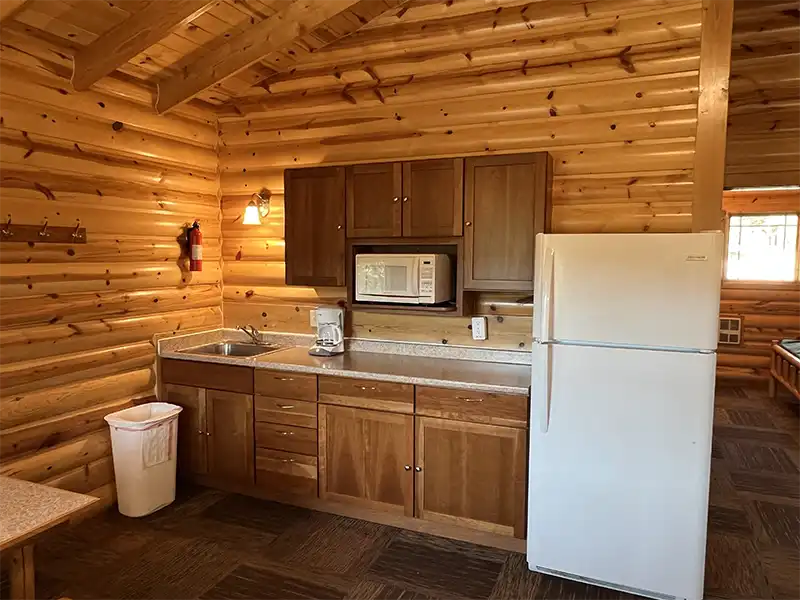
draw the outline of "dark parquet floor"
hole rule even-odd
[[[201,488],[183,488],[175,504],[145,519],[132,520],[112,512],[51,536],[37,548],[37,594],[43,597],[98,598],[230,598],[337,598],[370,599],[460,598],[507,599],[517,598],[608,599],[621,597],[619,593],[528,572],[525,556]],[[800,483],[798,479],[798,407],[787,394],[772,402],[763,392],[740,388],[720,388],[717,395],[706,575],[707,598],[800,598]]]

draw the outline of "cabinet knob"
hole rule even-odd
[[[411,466],[409,465],[405,465],[404,468],[405,471],[409,471],[411,470]]]
[[[403,197],[403,201],[404,203],[408,202],[409,198],[407,197]]]
[[[211,435],[210,432],[206,432],[205,434],[206,436],[210,436]]]
[[[196,432],[199,434],[197,435],[203,435],[204,433],[204,432],[200,430],[201,431]]]
[[[414,468],[415,472],[421,472],[422,470],[423,469],[419,466],[417,466]]]
[[[342,225],[338,225],[337,228],[337,230],[341,230],[342,229]]]
[[[399,202],[399,197],[394,197],[393,200],[394,204],[395,203]]]
[[[472,222],[471,221],[467,221],[466,220],[465,225],[468,227],[472,226]]]

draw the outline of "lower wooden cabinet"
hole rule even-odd
[[[172,384],[164,384],[164,401],[181,406],[183,410],[179,417],[178,440],[178,456],[179,472],[183,475],[207,475],[218,481],[239,484],[253,484],[254,478],[253,395]]]
[[[213,390],[206,390],[206,408],[208,451],[208,474],[217,479],[246,484],[254,483],[254,436],[253,413],[253,395]]]
[[[206,389],[174,384],[165,384],[163,388],[164,394],[163,401],[183,407],[178,420],[178,470],[180,475],[206,475],[208,470],[206,424]]]
[[[520,538],[525,538],[526,513],[527,431],[523,429],[422,417],[416,417],[416,516],[423,519],[447,523]]]
[[[413,477],[414,439],[413,416],[348,407],[319,405],[319,490],[321,499],[352,503],[375,509],[413,516]]]

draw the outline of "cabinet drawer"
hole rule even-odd
[[[255,425],[255,438],[257,447],[297,453],[312,456],[317,456],[317,430],[292,426],[258,422]]]
[[[416,413],[420,415],[473,422],[516,427],[527,427],[528,417],[528,396],[509,395],[463,390],[417,386],[416,395]]]
[[[316,401],[317,391],[317,379],[316,375],[255,369],[255,393],[271,397],[297,400]]]
[[[317,429],[317,403],[262,396],[255,396],[255,421]]]
[[[265,488],[271,494],[279,497],[288,495],[317,496],[317,457],[270,449],[258,448],[256,452],[256,486]]]
[[[377,381],[336,377],[319,376],[319,401],[323,403],[411,414],[414,406],[414,393],[412,385]]]
[[[160,365],[160,374],[162,382],[211,389],[249,394],[253,393],[253,368],[214,363],[174,359],[162,359]]]

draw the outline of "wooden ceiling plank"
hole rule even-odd
[[[156,110],[160,114],[185,101],[222,80],[233,75],[259,61],[262,57],[291,43],[311,30],[355,4],[359,0],[326,0],[322,2],[310,0],[297,0],[272,17],[249,28],[212,52],[201,57],[180,74],[159,84]]]
[[[168,2],[154,2],[110,30],[76,54],[74,60],[72,83],[75,89],[81,91],[87,90],[93,84],[168,35],[172,29],[195,18],[214,5],[214,1],[204,0],[172,0]]]
[[[0,0],[0,23],[4,22],[4,21],[13,17],[23,6],[27,0]]]

